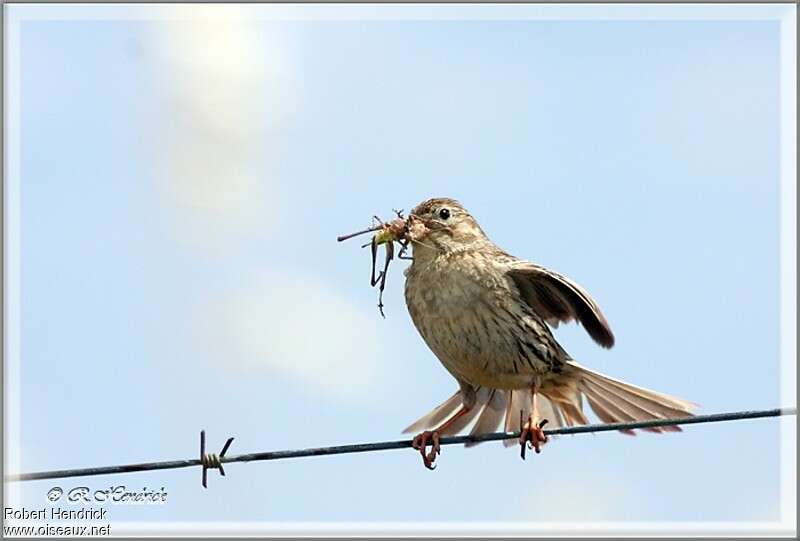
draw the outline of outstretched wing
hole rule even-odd
[[[574,282],[555,272],[529,262],[521,261],[507,273],[520,291],[525,302],[541,317],[551,325],[556,326],[561,322],[579,321],[595,341],[603,347],[610,348],[614,345],[614,337],[609,325],[599,308],[586,291]]]

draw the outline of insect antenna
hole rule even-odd
[[[385,226],[381,223],[381,224],[353,233],[345,235],[337,236],[337,242],[341,242],[357,236],[358,236],[372,232],[378,231]]]

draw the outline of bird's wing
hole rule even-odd
[[[576,283],[553,271],[526,261],[517,261],[507,273],[519,290],[525,302],[541,317],[551,325],[557,326],[559,322],[579,321],[595,341],[603,347],[609,348],[614,345],[614,337],[609,325],[599,308],[587,292]]]

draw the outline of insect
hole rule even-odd
[[[378,216],[373,216],[373,220],[378,224],[371,227],[354,233],[337,237],[337,241],[341,242],[366,233],[375,232],[370,242],[362,245],[362,248],[370,246],[371,250],[371,268],[370,283],[371,287],[379,286],[379,299],[378,306],[381,316],[385,318],[382,296],[384,291],[389,267],[395,256],[394,242],[398,242],[401,248],[397,255],[398,259],[404,259],[409,260],[413,258],[405,254],[413,238],[412,230],[418,229],[412,221],[412,217],[404,218],[402,210],[395,210],[396,218],[388,222],[383,222]],[[378,252],[380,245],[385,245],[385,255],[383,268],[376,277],[376,267]]]

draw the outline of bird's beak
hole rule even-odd
[[[428,234],[429,230],[423,219],[420,218],[415,215],[410,215],[408,219],[408,231],[407,236],[412,242],[421,240]]]

